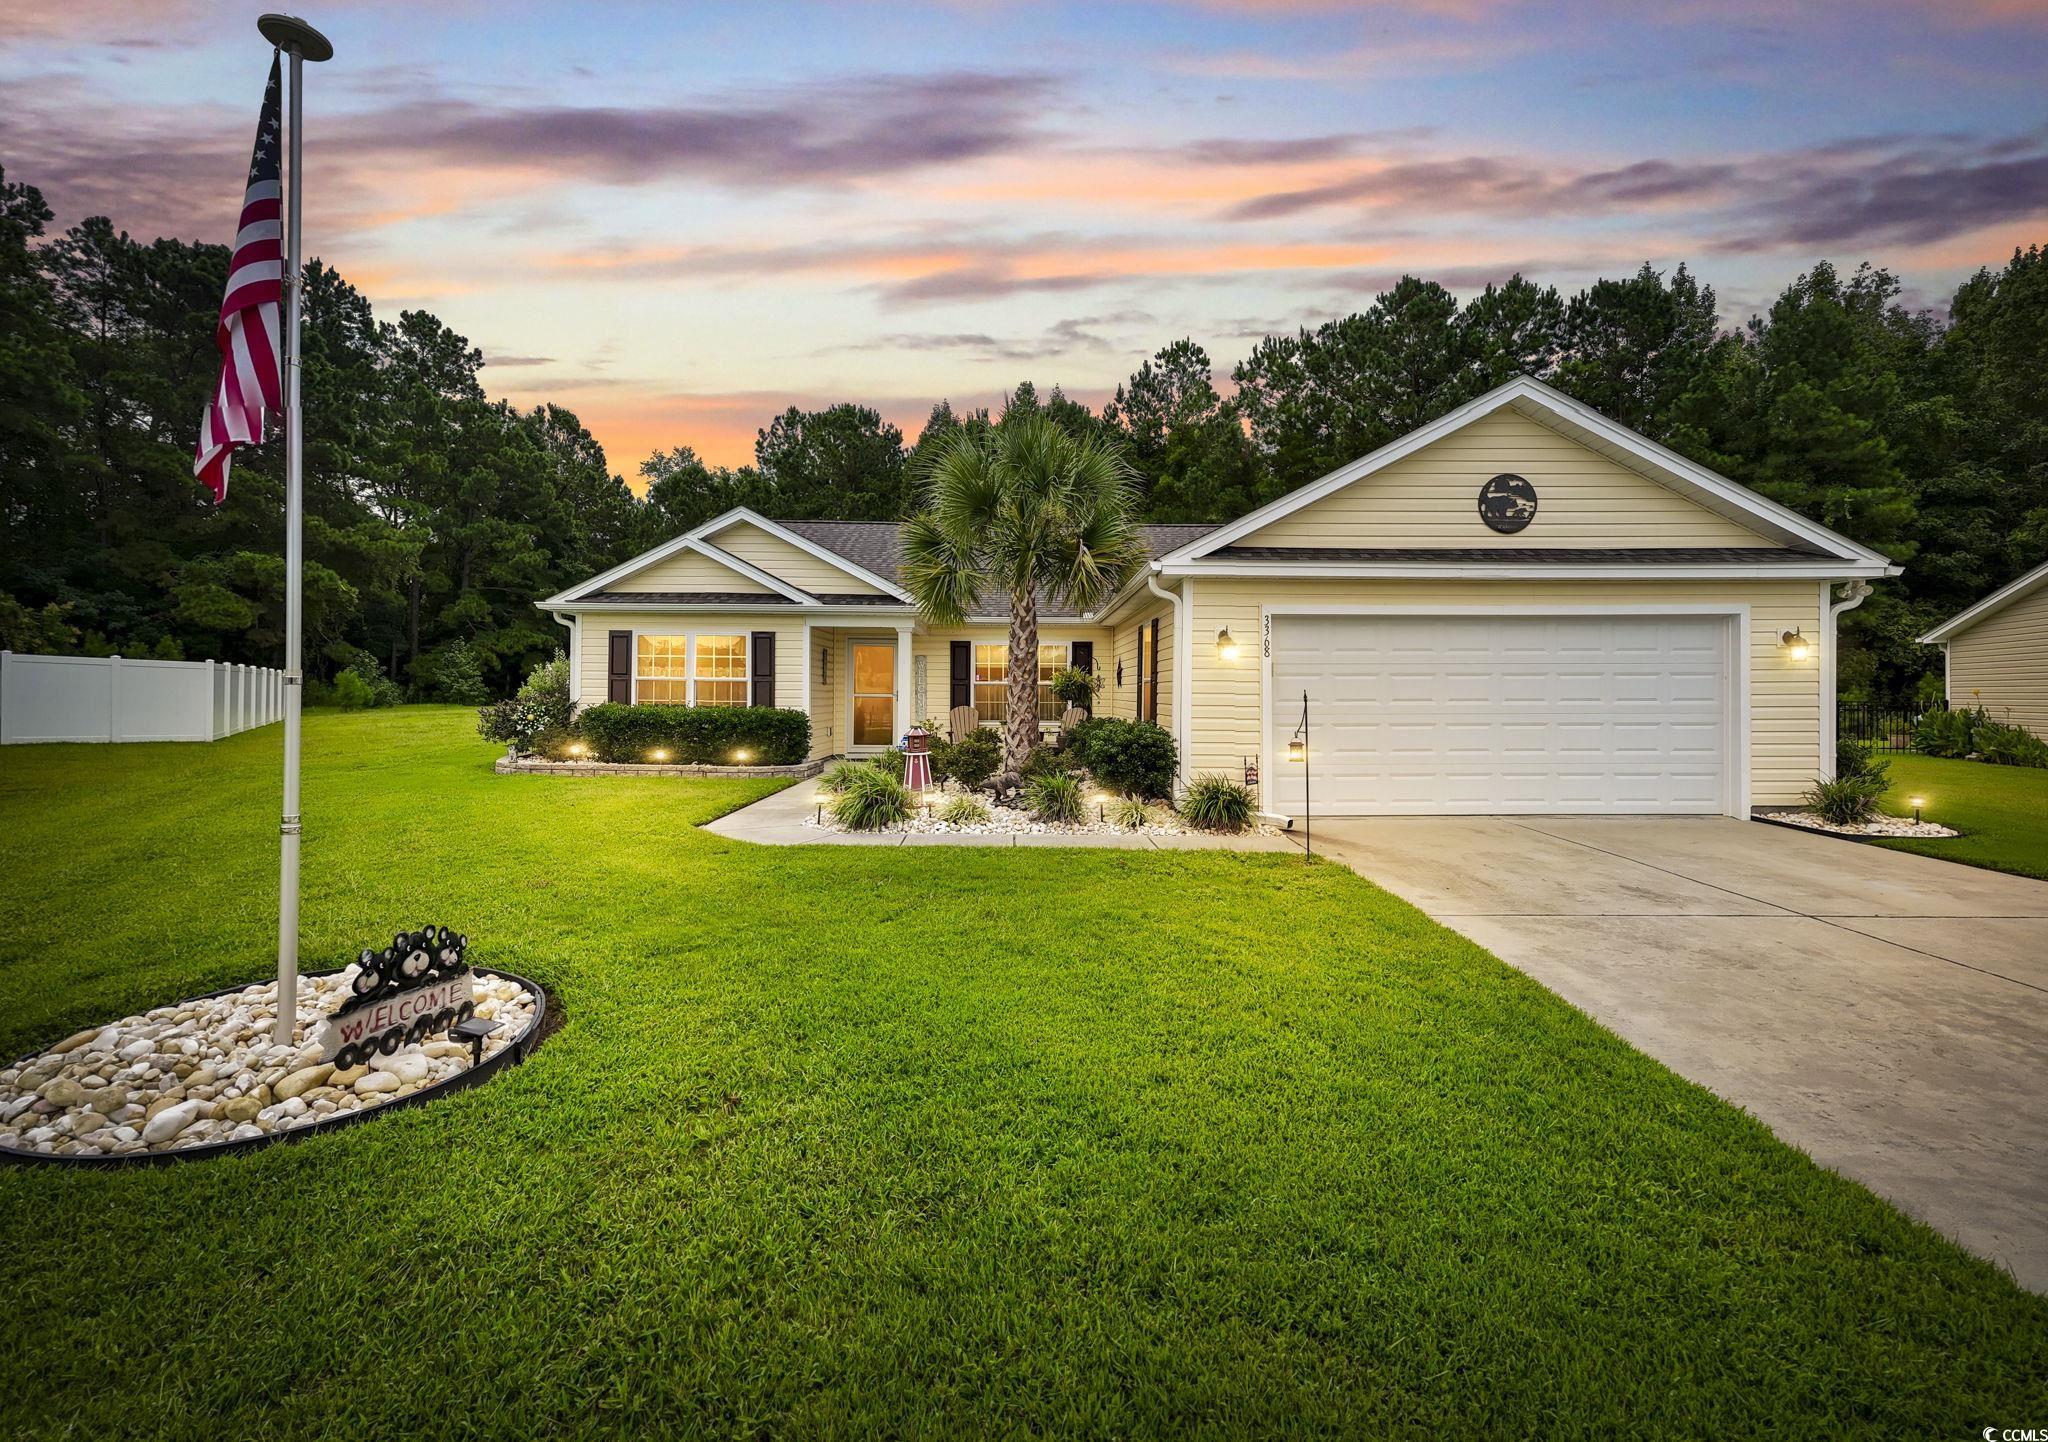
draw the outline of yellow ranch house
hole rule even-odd
[[[1047,681],[1067,664],[1096,668],[1106,680],[1097,709],[1166,726],[1180,746],[1182,778],[1258,765],[1265,812],[1292,817],[1303,807],[1303,768],[1275,765],[1307,713],[1316,814],[1748,814],[1753,807],[1794,805],[1815,776],[1832,770],[1837,617],[1897,569],[1882,556],[1673,453],[1537,381],[1520,378],[1260,509],[1226,524],[1148,526],[1150,561],[1099,612],[1041,615],[1042,717],[1057,720]],[[538,604],[566,628],[577,701],[801,707],[811,717],[813,757],[876,753],[918,721],[972,706],[984,722],[999,722],[1007,673],[1007,615],[989,613],[953,630],[924,625],[899,580],[895,523],[773,520],[739,508]]]

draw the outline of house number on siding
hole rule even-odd
[[[1262,617],[1262,656],[1270,659],[1271,653],[1272,619],[1270,615]]]

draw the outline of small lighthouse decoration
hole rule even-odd
[[[931,788],[931,771],[929,745],[929,733],[921,724],[912,726],[904,738],[905,787],[915,793],[921,793]]]

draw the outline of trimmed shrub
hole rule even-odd
[[[1164,799],[1171,795],[1178,758],[1173,736],[1154,722],[1099,718],[1090,723],[1079,747],[1078,759],[1103,786],[1127,796],[1143,799]]]
[[[1179,811],[1188,823],[1200,829],[1223,832],[1242,832],[1251,824],[1255,813],[1255,804],[1250,789],[1226,775],[1207,773],[1194,778],[1181,800]]]
[[[984,824],[990,820],[990,812],[988,806],[978,798],[970,795],[957,795],[947,800],[938,812],[938,819],[950,825],[963,826]]]
[[[907,820],[911,812],[911,799],[908,791],[900,782],[875,766],[859,766],[849,779],[843,792],[832,805],[833,815],[840,825],[851,830],[877,830]]]
[[[1805,806],[1833,825],[1852,826],[1866,823],[1877,813],[1879,800],[1888,785],[1882,772],[1832,780],[1817,780],[1804,796]]]
[[[1030,753],[1020,773],[1020,779],[1027,783],[1048,776],[1066,774],[1081,764],[1077,758],[1052,746],[1038,746]]]
[[[1062,771],[1037,776],[1027,784],[1026,793],[1028,807],[1037,819],[1048,824],[1072,824],[1080,822],[1085,817],[1086,805],[1079,779]]]
[[[1096,731],[1109,721],[1107,717],[1091,716],[1083,721],[1062,731],[1058,741],[1059,747],[1085,765],[1090,740]]]
[[[596,757],[605,762],[638,763],[647,761],[650,750],[665,750],[669,763],[730,765],[737,750],[749,751],[752,765],[796,765],[808,757],[810,742],[810,720],[802,710],[759,707],[689,707],[678,705],[606,703],[588,708],[578,722]]]
[[[971,791],[980,789],[997,771],[1001,762],[1001,745],[995,731],[986,727],[977,727],[956,743],[935,738],[932,745],[934,778],[952,780]]]

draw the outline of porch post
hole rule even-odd
[[[913,626],[905,624],[897,626],[894,738],[902,738],[918,718],[913,718],[910,714],[912,702],[912,648]]]

